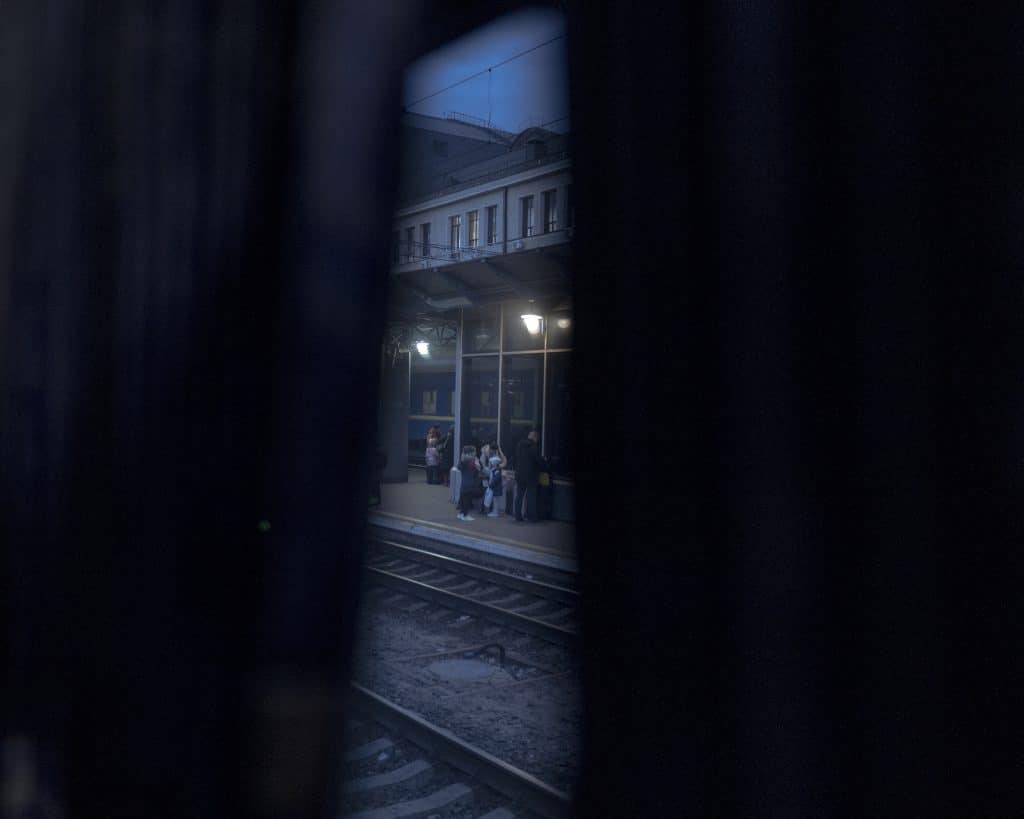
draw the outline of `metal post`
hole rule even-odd
[[[464,309],[460,309],[459,325],[456,334],[456,345],[455,356],[456,360],[455,375],[455,404],[453,408],[454,424],[455,430],[453,444],[453,464],[458,464],[461,451],[462,400],[463,362]]]
[[[408,352],[408,373],[406,394],[408,399],[408,404],[409,414],[411,414],[411,410],[413,406],[413,397],[411,392],[412,380],[412,361],[413,361],[411,344],[412,340],[412,336],[410,336],[410,348]],[[407,416],[405,428],[406,450],[406,461],[407,471],[410,458],[410,453],[408,447],[408,440],[409,419]]]
[[[542,319],[544,340],[543,345],[542,372],[541,407],[540,419],[541,429],[541,454],[543,458],[547,456],[546,448],[547,412],[547,380],[546,375],[548,355],[548,344],[549,316],[545,315]]]
[[[541,453],[543,457],[547,457],[546,446],[546,440],[547,420],[546,416],[547,410],[547,380],[546,376],[548,353],[545,351],[542,358],[542,391],[540,420],[541,422]],[[545,347],[546,349],[546,337],[545,339]]]
[[[499,348],[498,355],[499,359],[498,374],[498,386],[496,438],[500,449],[502,445],[502,414],[504,391],[503,366],[503,333],[504,303],[499,304]]]

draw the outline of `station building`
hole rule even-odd
[[[389,317],[382,358],[382,383],[378,438],[389,454],[385,481],[407,481],[408,468],[424,464],[424,441],[429,426],[454,427],[457,453],[465,443],[479,446],[495,440],[511,460],[518,442],[533,427],[540,432],[541,452],[550,464],[554,480],[554,518],[572,520],[573,460],[570,444],[570,374],[573,334],[570,258],[574,210],[568,135],[534,126],[516,134],[464,115],[448,114],[444,118],[404,114],[398,202],[393,224],[389,290]]]

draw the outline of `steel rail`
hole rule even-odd
[[[397,734],[406,737],[414,744],[437,754],[454,767],[461,770],[530,810],[550,819],[561,819],[570,815],[571,799],[569,795],[543,782],[534,776],[466,742],[447,729],[429,722],[413,712],[352,681],[351,693],[353,705]]]
[[[437,568],[527,593],[534,596],[575,607],[579,605],[580,597],[579,592],[568,588],[521,577],[503,571],[482,566],[430,551],[370,535],[369,539],[383,552],[402,557],[414,562],[427,564]]]
[[[572,630],[463,596],[401,575],[364,565],[363,570],[372,581],[409,595],[437,603],[500,625],[509,626],[517,630],[559,645],[574,648],[578,646],[579,634]]]

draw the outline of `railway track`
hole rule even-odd
[[[529,819],[536,816],[557,819],[570,816],[571,800],[565,793],[467,743],[445,729],[353,682],[350,693],[350,726],[345,748],[346,777],[343,783],[342,816],[351,819],[397,819],[404,816],[473,817],[477,819]]]
[[[574,590],[471,563],[425,549],[378,538],[370,538],[371,549],[364,565],[365,576],[371,583],[499,625],[508,627],[558,645],[574,648],[579,644],[578,606],[579,594]]]

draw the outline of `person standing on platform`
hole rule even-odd
[[[471,521],[475,519],[469,514],[472,508],[474,500],[482,495],[479,463],[475,453],[475,447],[468,446],[463,449],[459,467],[461,473],[461,488],[458,509],[458,519],[464,521]]]
[[[487,479],[487,486],[484,497],[483,511],[490,517],[499,517],[499,500],[504,507],[502,472],[503,460],[496,449],[489,459],[489,464],[486,471]]]
[[[437,447],[438,439],[437,437],[432,436],[427,438],[427,444],[425,452],[426,474],[428,484],[436,484],[440,483],[439,476],[439,455]]]
[[[441,437],[437,445],[439,460],[440,477],[444,486],[448,488],[450,480],[450,471],[453,467],[454,427],[449,425],[449,428],[443,437]]]
[[[541,468],[540,457],[537,445],[539,437],[536,429],[531,429],[526,437],[520,441],[517,447],[515,461],[515,480],[516,484],[514,504],[515,520],[524,521],[523,502],[526,502],[527,519],[531,522],[538,522],[538,485]]]

